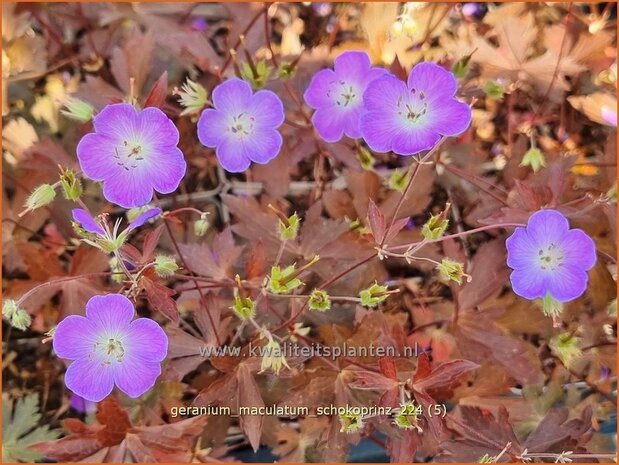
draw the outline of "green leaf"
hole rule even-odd
[[[50,430],[48,426],[38,426],[40,418],[38,394],[34,393],[18,399],[14,404],[6,393],[2,395],[2,417],[3,422],[2,431],[2,459],[3,463],[12,462],[32,462],[44,458],[42,453],[29,449],[30,445],[43,441],[56,439],[61,432],[57,430]]]

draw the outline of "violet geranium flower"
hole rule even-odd
[[[103,182],[103,194],[107,200],[125,208],[140,207],[150,202],[154,191],[164,194],[170,193],[176,190],[186,171],[186,164],[183,154],[177,146],[179,139],[179,132],[171,120],[159,109],[152,107],[137,111],[135,107],[127,103],[120,103],[107,106],[92,119],[95,132],[84,135],[77,147],[77,156],[83,173],[90,179]]]
[[[284,120],[283,104],[277,95],[267,90],[260,90],[254,94],[249,84],[239,78],[231,78],[220,84],[213,90],[212,97],[214,108],[203,110],[197,125],[198,137],[201,143],[210,148],[215,148],[217,158],[222,167],[230,172],[241,172],[247,169],[252,161],[264,165],[277,156],[282,146],[282,136],[277,130]]]
[[[358,51],[345,51],[334,60],[334,69],[323,69],[314,75],[304,95],[304,99],[309,106],[315,110],[312,121],[319,135],[327,142],[331,143],[339,141],[343,135],[356,139],[361,137],[359,122],[363,105],[363,94],[370,82],[387,73],[385,69],[371,66],[370,59],[366,52]]]
[[[526,228],[518,227],[506,241],[507,253],[507,265],[513,269],[510,278],[514,292],[527,299],[543,298],[548,294],[557,301],[566,302],[577,298],[585,292],[588,280],[587,271],[593,267],[596,261],[596,249],[593,240],[581,229],[570,229],[567,219],[556,210],[542,210],[533,214],[529,219]]]
[[[128,396],[135,398],[152,388],[161,371],[160,362],[167,356],[168,340],[162,328],[153,320],[146,318],[133,319],[135,311],[133,305],[129,299],[119,294],[110,294],[103,296],[94,296],[86,303],[86,317],[77,315],[68,316],[58,324],[53,336],[53,348],[58,356],[72,361],[65,375],[65,384],[74,393],[91,402],[99,402],[110,394],[115,385]]]
[[[472,116],[470,107],[454,98],[457,88],[457,81],[452,73],[433,63],[423,62],[414,66],[406,83],[392,75],[386,75],[371,82],[363,95],[364,109],[360,123],[362,136],[371,149],[377,152],[387,152],[392,151],[400,155],[411,155],[433,148],[442,136],[455,136],[465,131],[470,124]]]

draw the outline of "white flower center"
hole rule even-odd
[[[111,365],[115,363],[121,363],[125,355],[125,350],[121,339],[117,336],[111,337],[109,335],[105,335],[98,340],[98,341],[94,343],[94,348],[93,355],[97,355],[97,359],[101,360],[102,365]]]
[[[255,117],[249,113],[245,112],[244,112],[232,117],[227,130],[239,139],[243,140],[242,139],[253,134],[254,133]]]
[[[123,140],[121,147],[115,147],[115,152],[113,157],[117,165],[128,171],[135,169],[144,159],[144,155],[145,149],[143,144],[138,141],[133,141]]]
[[[565,258],[564,253],[555,243],[551,243],[551,244],[538,250],[538,264],[542,270],[547,271],[554,271],[562,266]]]
[[[418,123],[420,119],[421,119],[426,115],[428,106],[425,94],[423,91],[418,92],[414,87],[410,91],[410,95],[405,99],[403,95],[398,99],[397,106],[398,115],[409,125]]]
[[[342,80],[332,82],[328,91],[327,90],[327,95],[329,98],[333,98],[336,105],[342,107],[348,107],[354,105],[360,101],[359,92],[354,85]]]

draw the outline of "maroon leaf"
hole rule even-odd
[[[168,75],[166,70],[162,74],[153,85],[149,93],[144,102],[144,107],[156,107],[160,108],[164,105],[168,90]]]
[[[380,211],[372,199],[369,199],[367,217],[368,224],[370,227],[373,236],[376,243],[381,243],[385,236],[385,217]]]
[[[163,314],[168,318],[174,322],[178,322],[179,318],[179,313],[175,301],[170,297],[176,293],[176,292],[156,281],[152,280],[146,276],[142,276],[139,282],[140,287],[146,292],[147,299],[152,307]]]

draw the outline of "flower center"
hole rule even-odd
[[[114,147],[115,152],[114,157],[116,164],[127,171],[137,168],[140,162],[144,161],[144,153],[145,151],[143,145],[137,141],[131,141],[124,140],[121,147]]]
[[[428,106],[425,94],[423,91],[417,92],[416,88],[411,88],[409,94],[405,96],[402,96],[398,99],[397,108],[398,113],[403,120],[408,124],[415,124],[426,115]]]
[[[359,102],[359,94],[356,87],[345,81],[341,80],[339,81],[334,81],[327,92],[327,96],[334,99],[335,105],[342,107],[349,107]]]
[[[228,131],[230,132],[239,139],[243,139],[244,137],[252,135],[254,133],[254,129],[255,117],[247,112],[244,112],[232,117]]]
[[[546,247],[539,249],[538,254],[538,263],[541,269],[547,271],[554,271],[558,268],[561,267],[564,261],[564,252],[554,243],[552,243]]]
[[[125,350],[122,341],[115,337],[105,337],[94,344],[94,352],[100,357],[102,365],[110,365],[115,362],[119,363],[122,362],[125,354]]]

